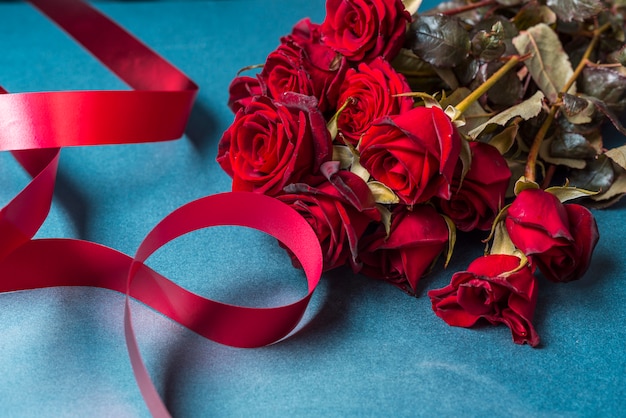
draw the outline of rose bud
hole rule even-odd
[[[286,94],[281,102],[276,101],[264,96],[255,97],[249,105],[238,111],[232,124],[224,133],[218,145],[217,161],[225,172],[233,178],[232,191],[253,191],[270,195],[279,195],[287,184],[304,181],[317,174],[322,163],[330,159],[331,153],[331,141],[324,118],[317,108],[315,98],[294,94]]]
[[[476,229],[489,230],[496,215],[502,208],[511,173],[506,161],[495,147],[485,143],[470,141],[469,145],[472,153],[472,161],[469,170],[461,182],[462,165],[458,162],[452,185],[453,194],[449,199],[438,199],[437,202],[442,212],[448,216],[460,231],[470,231]]]
[[[361,1],[343,0],[328,0],[326,4],[326,17],[321,26],[324,42],[351,61],[370,61],[379,56],[390,61],[394,58],[404,43],[406,29],[406,25],[411,19],[401,0],[365,0]]]
[[[471,327],[482,317],[492,324],[505,323],[511,330],[514,342],[520,344],[527,343],[535,348],[539,343],[539,337],[532,324],[537,298],[536,280],[528,263],[520,269],[520,258],[510,255],[499,254],[480,257],[471,263],[466,271],[458,272],[453,275],[450,284],[443,288],[429,291],[428,295],[431,299],[433,311],[449,325],[461,327]]]
[[[390,232],[388,238],[385,229],[382,224],[377,231],[371,235],[364,238],[359,253],[363,266],[361,272],[370,277],[388,281],[406,292],[413,295],[417,293],[417,285],[421,277],[428,272],[436,259],[444,249],[448,241],[449,233],[447,225],[442,216],[430,205],[419,205],[408,211],[405,206],[399,205],[392,214]]]
[[[595,219],[588,209],[578,204],[562,204],[557,197],[545,191],[537,189],[529,189],[521,191],[507,211],[506,228],[513,244],[533,262],[547,279],[557,282],[567,282],[578,279],[583,276],[589,266],[593,252],[599,238],[599,233]]]
[[[413,100],[410,96],[395,96],[402,93],[412,92],[404,76],[395,71],[389,63],[381,58],[377,58],[369,64],[360,63],[357,69],[349,69],[341,86],[339,95],[338,104],[341,105],[351,99],[351,103],[341,113],[337,121],[338,129],[351,144],[357,145],[361,137],[369,128],[372,122],[384,116],[401,114],[413,108]]]
[[[425,202],[435,196],[448,200],[451,196],[451,184],[461,148],[460,136],[447,115],[438,107],[417,107],[399,115],[383,118],[375,122],[363,136],[359,148],[361,165],[377,180],[383,183],[394,191],[402,202],[409,205]]]

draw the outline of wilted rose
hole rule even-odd
[[[392,214],[390,232],[388,238],[385,229],[382,225],[373,235],[365,237],[359,252],[363,266],[361,272],[370,277],[386,280],[410,294],[416,294],[418,281],[430,268],[446,246],[449,235],[447,224],[440,214],[431,205],[419,205],[410,210],[400,204]]]
[[[254,98],[249,105],[238,111],[232,124],[224,133],[219,143],[217,161],[225,172],[233,178],[232,189],[236,191],[253,191],[271,195],[280,194],[285,186],[291,183],[302,181],[318,173],[321,164],[331,157],[331,141],[324,118],[317,108],[315,98],[294,94],[286,94],[280,103],[264,96]]]
[[[489,230],[496,215],[503,206],[504,199],[511,175],[506,161],[495,147],[485,143],[471,141],[469,145],[471,150],[472,160],[469,170],[461,182],[462,164],[458,163],[452,186],[453,193],[449,199],[438,199],[438,203],[443,213],[450,217],[458,229],[464,231],[470,231],[476,229]]]
[[[401,0],[328,0],[326,4],[326,17],[321,27],[324,42],[346,57],[349,61],[369,61],[379,56],[389,60],[393,59],[402,46],[405,38],[406,26],[410,19],[410,15],[406,10]]]
[[[532,263],[536,264],[545,277],[552,281],[559,282],[566,282],[578,279],[583,276],[589,266],[593,252],[599,238],[598,228],[595,220],[589,209],[577,204],[562,204],[556,196],[543,190],[535,189],[529,189],[521,191],[507,211],[506,228],[513,244],[529,257]]]
[[[337,121],[338,129],[345,139],[356,146],[361,137],[368,129],[373,121],[377,120],[384,116],[401,114],[413,108],[413,99],[409,97],[396,95],[412,92],[404,76],[395,71],[389,63],[381,58],[377,58],[368,64],[360,63],[357,69],[349,69],[341,86],[338,101],[339,106],[351,99],[351,103],[342,111]]]
[[[424,202],[435,196],[448,200],[451,196],[451,184],[456,165],[460,155],[461,141],[459,134],[447,115],[437,107],[417,107],[396,116],[383,118],[375,122],[363,136],[359,147],[361,163],[375,179],[383,183],[392,189],[403,203],[409,205]]]
[[[471,263],[465,271],[453,274],[450,285],[443,288],[429,291],[428,295],[431,299],[433,311],[449,325],[463,327],[472,327],[481,317],[493,324],[504,323],[511,329],[514,341],[519,344],[527,343],[533,347],[539,344],[539,337],[532,324],[537,298],[536,280],[529,265],[520,268],[520,258],[510,255],[499,254],[480,257]]]

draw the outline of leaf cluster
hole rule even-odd
[[[626,3],[621,0],[486,0],[474,2],[467,0],[453,0],[425,13],[417,13],[408,29],[405,47],[393,62],[394,67],[405,75],[414,91],[444,98],[441,105],[453,105],[469,95],[501,68],[513,56],[521,57],[520,63],[502,77],[478,100],[463,112],[464,125],[459,130],[469,139],[492,143],[506,156],[515,179],[522,175],[531,146],[544,124],[548,125],[539,152],[537,181],[544,186],[568,181],[571,186],[598,192],[585,200],[597,206],[609,206],[626,193],[626,145],[604,141],[605,132],[617,130],[623,136],[626,130],[622,125],[626,110]]]

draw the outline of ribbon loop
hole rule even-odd
[[[9,151],[32,177],[28,185],[0,211],[0,292],[60,286],[92,286],[115,290],[126,295],[124,322],[126,342],[136,379],[146,404],[155,417],[169,415],[152,382],[141,357],[132,326],[129,298],[134,298],[194,331],[219,343],[240,347],[256,347],[273,343],[286,336],[300,321],[322,272],[322,253],[315,234],[305,219],[287,205],[273,198],[252,193],[225,193],[206,197],[184,205],[162,220],[141,243],[134,258],[96,243],[74,239],[32,239],[48,215],[52,200],[61,147],[163,141],[182,137],[198,87],[184,74],[101,13],[79,0],[29,0],[130,86],[132,91],[72,91],[9,94],[0,87],[0,151]],[[149,268],[144,263],[150,255],[173,239],[198,229],[217,225],[233,225],[253,228],[274,236],[290,249],[300,261],[308,281],[308,293],[301,299],[287,305],[269,308],[258,308],[230,305],[199,296],[181,287]]]

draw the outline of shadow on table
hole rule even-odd
[[[213,113],[200,101],[196,101],[192,109],[185,133],[196,151],[204,158],[209,154],[217,151],[217,144],[213,141],[220,136],[221,132],[216,132],[218,124]]]

